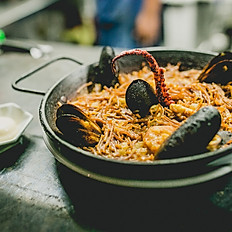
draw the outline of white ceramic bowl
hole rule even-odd
[[[14,103],[8,103],[0,105],[0,146],[17,142],[17,141],[24,131],[29,124],[33,117],[29,112],[24,111],[21,107]]]

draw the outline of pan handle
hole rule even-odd
[[[47,93],[42,91],[29,89],[28,88],[20,87],[18,84],[22,81],[36,73],[44,68],[57,61],[62,60],[68,60],[76,63],[80,65],[82,65],[84,64],[72,58],[66,57],[58,57],[42,65],[26,74],[23,75],[17,79],[12,83],[12,88],[18,91],[29,93],[31,93],[39,95],[44,95]]]

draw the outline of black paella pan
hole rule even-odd
[[[186,157],[162,160],[158,160],[149,163],[141,162],[123,161],[104,158],[78,148],[65,140],[56,133],[57,129],[55,123],[56,113],[61,96],[65,96],[70,99],[75,95],[76,91],[82,84],[87,82],[90,69],[99,63],[95,63],[87,66],[80,65],[73,73],[69,74],[49,89],[44,96],[39,109],[40,120],[44,134],[44,139],[47,146],[57,160],[70,169],[84,176],[102,182],[122,186],[140,188],[173,188],[193,185],[206,182],[228,175],[232,170],[232,166],[230,160],[230,154],[232,151],[231,145],[227,148],[205,153],[189,156],[186,153]],[[185,70],[193,68],[202,69],[216,54],[191,51],[175,50],[171,50],[159,48],[150,48],[146,50],[153,55],[161,67],[165,67],[168,63],[175,64],[181,61],[181,69]],[[13,84],[14,88],[21,91],[36,93],[39,92],[19,88],[17,84],[22,80],[44,67],[53,62],[52,61],[22,77]],[[133,63],[136,67],[141,61],[135,57]],[[124,60],[126,64],[128,60]]]

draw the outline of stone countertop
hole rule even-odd
[[[53,51],[48,55],[39,59],[33,59],[29,54],[12,52],[0,54],[0,104],[13,102],[17,104],[34,115],[34,119],[24,133],[22,139],[22,143],[7,152],[0,154],[0,225],[1,231],[97,231],[94,226],[88,225],[88,220],[83,224],[76,220],[75,209],[69,195],[65,189],[60,178],[57,169],[57,163],[52,155],[45,145],[42,136],[42,131],[39,120],[38,111],[42,96],[19,92],[12,89],[11,84],[15,80],[22,75],[48,61],[54,58],[62,56],[70,57],[82,62],[87,65],[97,61],[100,57],[101,47],[86,47],[69,44],[45,42],[53,47]],[[196,229],[192,224],[201,226],[210,223],[213,227],[206,227],[201,231],[218,231],[218,228],[225,228],[219,231],[231,231],[232,201],[232,189],[230,183],[226,183],[219,191],[213,193],[208,199],[213,205],[208,204],[202,209],[198,205],[192,216],[193,222],[185,219],[181,222],[177,208],[174,208],[173,219],[169,226],[175,231],[192,231]],[[67,61],[61,61],[48,67],[32,77],[22,84],[36,89],[40,88],[45,91],[61,78],[70,73],[77,68],[77,64]],[[123,231],[123,226],[119,230],[121,222],[117,221],[116,215],[115,221],[117,225],[108,226],[106,230]],[[91,202],[91,197],[96,196],[100,197],[100,194],[106,194],[96,191],[86,193],[86,198]],[[95,209],[90,207],[103,222],[105,216],[97,215],[100,210],[94,205]],[[111,214],[116,209],[112,206],[108,206],[106,214]],[[186,208],[181,214],[181,216],[190,214],[191,209]],[[74,189],[78,187],[78,180],[74,183],[70,182]],[[168,218],[163,218],[163,228],[167,227],[165,221],[169,222]],[[117,215],[124,214],[127,214],[122,210],[118,209]],[[167,208],[171,210],[172,206],[167,199]],[[141,227],[136,228],[141,232],[141,228],[145,228],[141,221]],[[126,231],[133,227],[129,224]],[[146,214],[146,212],[138,212],[138,214]],[[155,219],[154,227],[158,226]],[[112,188],[108,194],[115,190]],[[124,215],[126,219],[130,215]],[[138,202],[134,202],[135,207]],[[176,226],[179,230],[174,230]],[[102,200],[102,208],[104,203]]]
[[[74,58],[86,64],[98,61],[101,49],[98,47],[80,47],[76,45],[66,44],[52,43],[53,52],[47,56],[40,59],[33,59],[29,54],[9,52],[0,55],[0,104],[13,102],[17,104],[27,111],[33,114],[34,118],[24,133],[23,138],[23,143],[6,153],[0,154],[0,223],[1,231],[86,231],[76,224],[70,216],[72,206],[57,177],[55,161],[52,155],[46,147],[42,138],[42,131],[39,120],[38,111],[42,96],[19,92],[12,89],[11,84],[17,78],[51,59],[61,56],[66,56]],[[52,86],[58,80],[68,73],[77,68],[77,64],[65,61],[61,61],[56,64],[52,65],[34,77],[28,82],[32,83],[33,88],[41,87],[45,90]],[[23,84],[27,84],[27,80]]]

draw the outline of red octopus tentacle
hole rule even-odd
[[[114,57],[112,61],[112,69],[115,73],[116,71],[115,61],[120,58],[124,56],[133,55],[140,55],[144,57],[147,61],[154,75],[154,78],[156,85],[157,96],[160,103],[165,106],[168,106],[174,102],[171,98],[166,87],[164,75],[164,69],[159,67],[158,63],[157,62],[153,56],[145,50],[135,49],[130,50],[121,52],[118,56]]]

